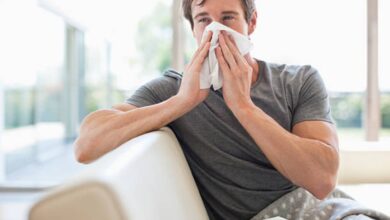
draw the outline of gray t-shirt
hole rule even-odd
[[[275,200],[298,187],[277,171],[229,109],[224,101],[221,89],[216,91],[211,89],[207,99],[189,112],[168,125],[175,133],[181,145],[194,177],[209,215],[210,219],[249,219]],[[320,120],[332,123],[327,92],[320,76],[316,70],[310,66],[294,66],[273,64],[259,61],[259,78],[251,87],[251,97],[253,102],[289,132],[296,123],[308,120]],[[165,72],[163,76],[153,80],[139,88],[126,102],[135,106],[140,107],[151,105],[161,102],[177,94],[181,81],[181,74],[171,70]]]

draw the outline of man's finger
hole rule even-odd
[[[231,69],[236,67],[237,65],[236,61],[226,43],[226,42],[225,38],[223,34],[220,34],[219,37],[219,42],[222,52],[222,53],[225,58],[227,62],[227,63]]]
[[[211,30],[210,32],[209,30],[204,41],[202,41],[202,42],[195,52],[191,61],[189,65],[190,66],[192,65],[199,55],[204,48],[207,43],[210,42],[212,34]]]
[[[209,50],[210,46],[210,42],[206,42],[205,46],[200,50],[198,54],[194,59],[192,65],[196,65],[193,67],[197,68],[203,63],[205,59],[208,55]]]
[[[204,44],[207,42],[210,42],[212,37],[212,31],[207,31],[206,37],[204,41],[201,43]]]
[[[212,36],[212,32],[210,31],[208,31],[206,39],[202,42],[198,52],[194,57],[194,59],[197,59],[197,56],[199,56],[200,52],[201,54],[204,49],[207,43],[210,44],[211,36]]]
[[[228,65],[226,61],[225,62],[225,57],[223,56],[222,51],[220,47],[218,47],[215,49],[217,58],[219,65],[220,69],[221,68],[224,79],[228,79],[230,77],[229,72],[230,74],[230,70]]]
[[[247,63],[245,59],[241,54],[238,49],[232,36],[228,36],[225,32],[224,34],[226,41],[226,43],[232,54],[236,61],[239,66],[243,66],[243,65],[247,64]]]
[[[197,51],[198,53],[196,54],[199,54],[201,50],[205,47],[206,43],[210,42],[211,41],[212,33],[211,31],[207,31],[209,32],[206,34],[206,38],[202,41]]]

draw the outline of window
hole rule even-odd
[[[172,59],[172,34],[171,7],[172,1],[153,0],[143,3],[139,1],[139,7],[133,7],[128,9],[134,11],[128,12],[138,15],[131,17],[132,23],[125,26],[116,34],[111,37],[111,46],[112,62],[111,66],[113,75],[114,93],[116,103],[121,102],[133,92],[141,85],[162,74],[163,71],[171,67]],[[139,8],[143,8],[142,12],[139,11]],[[117,98],[122,97],[122,99]]]
[[[100,38],[96,34],[87,32],[85,35],[85,77],[84,84],[85,88],[84,107],[86,111],[82,118],[87,114],[98,109],[106,108],[110,107],[110,99],[109,94],[111,87],[109,64],[109,44],[104,39]]]
[[[0,104],[4,109],[0,110],[0,180],[3,173],[1,169],[3,165],[7,174],[21,168],[34,161],[44,161],[58,154],[68,138],[73,138],[78,124],[86,113],[121,102],[141,85],[159,75],[172,65],[172,45],[179,43],[172,40],[172,19],[172,1],[153,0],[137,3],[139,7],[133,7],[126,3],[113,3],[107,2],[95,4],[91,1],[84,1],[86,7],[90,3],[96,5],[85,14],[85,7],[79,5],[78,1],[39,0],[46,9],[25,2],[21,5],[10,1],[0,2],[0,22],[2,29],[0,45],[0,73]],[[329,91],[334,118],[342,140],[364,140],[363,117],[365,113],[365,93],[367,81],[367,0],[320,1],[300,0],[291,1],[283,0],[256,0],[259,15],[257,31],[251,37],[255,45],[253,55],[257,58],[270,62],[297,64],[310,64],[317,68],[322,76]],[[390,17],[386,12],[390,10],[390,2],[386,0],[379,0],[379,85],[381,93],[381,105],[382,127],[380,131],[381,140],[390,140],[390,65],[385,59],[390,56]],[[184,21],[186,35],[178,45],[185,45],[184,56],[188,63],[196,47],[188,22]],[[69,51],[73,52],[74,57],[67,57]],[[57,16],[45,9],[57,11]],[[71,79],[78,79],[74,86]]]
[[[379,83],[381,94],[381,115],[382,127],[380,131],[380,139],[386,141],[390,141],[390,63],[387,61],[390,56],[390,14],[388,13],[390,10],[390,1],[384,0],[379,0],[379,19],[378,23],[379,27]]]
[[[64,53],[64,23],[60,18],[35,6],[26,4],[22,7],[16,3],[9,2],[1,5],[0,19],[2,30],[2,35],[0,57],[2,61],[0,66],[2,90],[4,109],[4,130],[0,131],[2,152],[5,159],[5,172],[9,173],[22,167],[33,161],[42,161],[58,153],[58,149],[49,146],[60,143],[64,140],[63,105],[62,100],[64,89],[62,84]]]
[[[363,119],[364,94],[366,86],[367,63],[366,59],[367,49],[367,33],[366,26],[367,12],[366,0],[320,1],[300,0],[293,1],[277,0],[270,1],[264,0],[256,0],[259,16],[257,29],[252,37],[255,45],[253,52],[255,57],[271,62],[294,64],[310,64],[318,69],[329,91],[333,117],[337,125],[341,140],[364,140]]]
[[[2,30],[0,45],[0,72],[0,181],[21,181],[24,186],[33,180],[35,186],[49,182],[55,184],[79,169],[74,160],[72,151],[69,147],[77,134],[78,126],[85,115],[98,109],[111,107],[112,104],[123,102],[127,96],[142,84],[158,76],[171,65],[172,30],[171,15],[171,1],[163,1],[157,0],[141,2],[135,7],[128,3],[114,3],[107,1],[99,3],[85,1],[80,5],[78,1],[54,1],[40,0],[39,7],[36,2],[24,1],[0,1],[0,23]],[[63,168],[60,176],[53,168],[49,165]],[[85,7],[90,3],[96,5],[85,13]]]
[[[93,23],[94,19],[84,19],[76,13],[75,17],[79,19],[79,23],[88,27],[84,30],[85,34],[85,65],[86,70],[85,74],[85,101],[86,107],[84,115],[100,108],[106,108],[117,103],[121,103],[137,89],[141,85],[162,74],[162,72],[171,66],[172,58],[171,54],[172,42],[171,11],[171,1],[152,0],[144,2],[139,2],[136,7],[126,3],[112,4],[106,8],[97,9],[90,14],[99,14],[99,11],[104,10],[105,15],[105,23],[98,19]],[[72,7],[78,8],[77,2],[73,3],[77,5]],[[85,17],[84,10],[80,12]]]

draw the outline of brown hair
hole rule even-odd
[[[252,15],[255,10],[256,6],[255,5],[254,0],[241,0],[241,4],[245,14],[245,19],[248,24],[250,20]],[[182,3],[182,8],[184,13],[184,17],[189,21],[191,25],[191,29],[193,29],[194,25],[194,22],[192,18],[192,9],[191,7],[194,0],[183,0]],[[201,6],[205,4],[206,0],[200,0],[200,2],[196,4],[199,6]]]

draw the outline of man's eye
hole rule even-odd
[[[199,23],[206,22],[210,21],[209,20],[208,18],[202,18],[198,20]]]
[[[224,15],[223,20],[232,20],[235,18],[232,16],[225,16]]]

